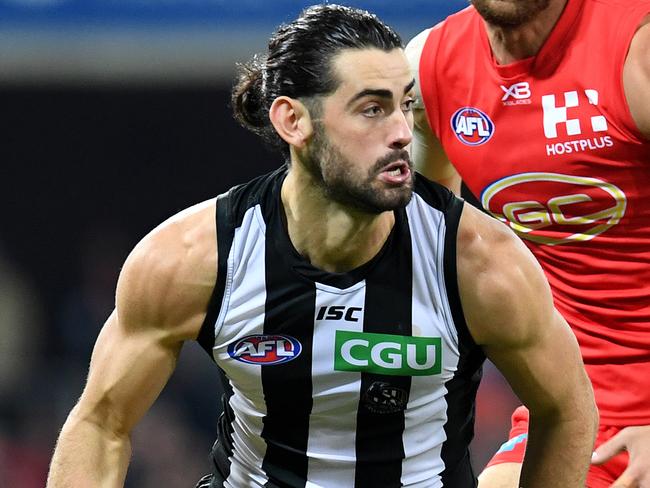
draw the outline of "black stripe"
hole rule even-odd
[[[230,468],[233,449],[233,441],[234,425],[235,416],[229,402],[233,394],[232,388],[224,371],[219,367],[219,374],[221,381],[223,393],[222,396],[222,411],[219,417],[217,428],[217,439],[212,448],[211,455],[213,466],[213,479],[210,488],[222,487],[224,482],[228,477],[230,473]]]
[[[304,487],[307,479],[308,464],[307,451],[310,415],[312,408],[312,345],[315,310],[316,290],[314,284],[298,278],[286,265],[279,253],[276,240],[270,236],[277,236],[278,232],[267,232],[266,251],[266,284],[267,294],[265,308],[264,333],[270,335],[282,334],[297,339],[303,348],[298,358],[282,364],[262,366],[261,376],[267,411],[262,432],[267,448],[262,467],[270,480],[265,486]],[[282,225],[276,213],[268,227]]]
[[[457,268],[457,241],[458,229],[465,202],[451,194],[450,194],[444,214],[445,220],[445,243],[443,260],[446,292],[453,319],[459,334],[464,334],[471,339],[464,315],[462,307],[458,285]]]
[[[452,196],[449,200],[445,213],[445,224],[446,228],[444,264],[445,284],[449,303],[458,335],[460,354],[458,368],[453,378],[446,383],[447,421],[444,427],[447,439],[443,444],[441,455],[446,467],[441,476],[443,486],[469,488],[477,487],[477,481],[471,465],[468,447],[474,435],[475,398],[482,374],[482,367],[485,357],[483,351],[476,344],[470,334],[463,313],[457,281],[457,241],[458,227],[463,208],[463,201]]]
[[[229,206],[229,201],[228,194],[223,194],[217,197],[215,217],[216,219],[218,260],[217,267],[217,277],[216,284],[210,299],[206,315],[197,338],[197,341],[213,360],[212,351],[215,339],[214,332],[215,323],[219,314],[221,305],[223,298],[227,276],[227,262],[232,244],[235,229],[232,223],[232,218]]]
[[[389,488],[401,486],[402,462],[404,458],[403,435],[405,427],[404,413],[410,392],[411,376],[392,376],[369,373],[362,373],[359,408],[357,415],[356,448],[357,464],[355,478],[355,488]],[[363,332],[412,336],[412,253],[410,235],[405,212],[401,210],[396,212],[395,231],[391,233],[391,241],[383,258],[366,278],[366,290]],[[377,408],[366,394],[372,387],[375,391],[379,388],[396,388],[405,395],[401,398],[404,407],[395,412],[387,412]]]

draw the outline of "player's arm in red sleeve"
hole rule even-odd
[[[518,486],[525,488],[583,488],[592,452],[598,421],[593,392],[585,371],[576,339],[566,322],[554,308],[549,286],[539,265],[527,248],[507,227],[469,205],[465,205],[458,233],[458,279],[462,305],[470,332],[490,360],[495,364],[530,411],[530,423],[528,445]]]
[[[420,86],[420,62],[421,52],[431,30],[427,29],[412,39],[407,46],[405,51],[415,80],[416,101],[413,107],[414,121],[413,141],[411,145],[411,156],[417,171],[426,177],[443,185],[450,189],[456,194],[460,194],[461,184],[461,179],[446,155],[439,140],[430,126],[421,93]]]
[[[154,230],[138,244],[126,261],[117,284],[116,307],[99,334],[92,356],[86,386],[78,402],[69,415],[61,431],[52,460],[47,484],[48,488],[123,487],[131,453],[130,432],[155,400],[173,372],[183,342],[197,338],[216,277],[216,258],[215,205],[213,201],[185,211]]]
[[[636,124],[643,136],[650,140],[650,15],[641,24],[634,36],[629,49],[623,71],[623,77],[625,93],[631,113]],[[618,434],[599,446],[594,455],[593,464],[603,464],[623,450],[627,450],[629,455],[629,462],[627,468],[615,482],[613,486],[640,487],[650,486],[650,425],[625,427]]]

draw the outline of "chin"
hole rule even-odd
[[[400,209],[406,207],[412,198],[412,189],[409,184],[409,187],[400,189],[397,191],[391,190],[392,195],[388,195],[384,198],[379,198],[375,199],[375,207],[382,212],[385,211],[391,211]]]

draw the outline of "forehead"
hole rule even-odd
[[[332,67],[340,83],[335,93],[343,94],[348,93],[354,93],[370,88],[396,90],[396,95],[402,97],[404,88],[413,79],[407,59],[402,49],[395,49],[387,52],[374,48],[366,49],[345,49],[333,58]]]

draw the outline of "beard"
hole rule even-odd
[[[315,123],[312,143],[305,162],[305,166],[320,188],[329,199],[365,213],[376,214],[405,207],[409,202],[412,196],[413,186],[413,171],[408,181],[401,186],[387,188],[376,178],[386,165],[399,160],[406,161],[412,170],[412,165],[408,151],[401,149],[395,149],[376,161],[365,175],[356,170],[354,163],[347,159],[337,147],[331,143],[320,123]]]
[[[549,6],[551,0],[470,0],[471,3],[485,21],[498,27],[511,28],[520,26],[530,21]]]

